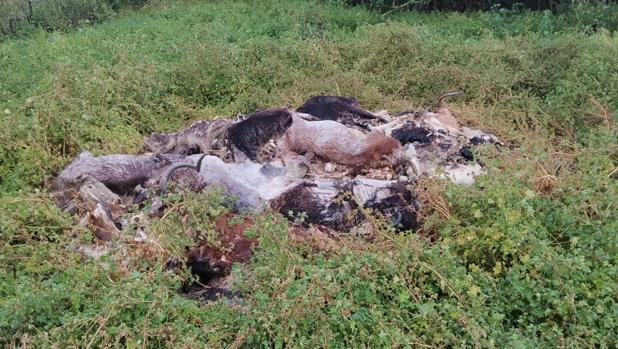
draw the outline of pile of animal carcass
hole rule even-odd
[[[169,191],[168,184],[172,181],[193,191],[200,191],[209,186],[221,186],[226,195],[236,197],[234,211],[272,209],[289,218],[302,215],[302,224],[322,227],[336,233],[361,233],[369,212],[382,218],[400,230],[415,230],[419,225],[417,214],[420,207],[415,194],[415,183],[422,176],[440,176],[467,186],[484,170],[473,158],[472,147],[485,143],[500,144],[497,138],[490,134],[460,126],[444,103],[444,98],[458,93],[447,93],[439,98],[434,109],[400,113],[393,117],[384,112],[372,113],[363,109],[356,99],[334,96],[314,96],[294,111],[286,108],[263,110],[237,120],[220,119],[211,121],[197,121],[187,129],[176,133],[151,135],[143,142],[146,153],[139,155],[116,154],[96,157],[85,151],[57,176],[50,189],[61,207],[74,213],[81,213],[79,224],[89,227],[101,241],[109,241],[118,236],[130,220],[126,218],[129,206],[151,201],[149,219],[155,219],[166,209],[160,199]],[[197,249],[189,253],[187,263],[206,283],[214,276],[226,275],[233,261],[247,262],[256,240],[245,238],[242,230],[226,228],[221,237],[224,246]],[[147,240],[147,233],[142,232],[135,240]]]

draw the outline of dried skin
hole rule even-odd
[[[413,184],[409,182],[388,181],[364,179],[361,178],[344,182],[330,181],[319,181],[302,183],[284,193],[278,198],[271,202],[271,208],[288,217],[290,212],[298,215],[303,212],[304,223],[322,225],[340,231],[347,231],[365,221],[367,217],[361,209],[369,209],[390,220],[404,230],[413,230],[418,227],[417,216],[418,205],[412,190]]]
[[[168,134],[153,134],[144,141],[143,147],[145,151],[167,154],[177,154],[190,155],[200,153],[206,153],[212,150],[218,150],[222,149],[227,128],[232,124],[232,120],[219,119],[212,121],[199,121],[195,122],[188,128],[182,131]]]
[[[376,167],[382,165],[384,157],[393,157],[401,148],[398,141],[378,132],[373,132],[366,134],[333,121],[306,121],[297,115],[293,115],[294,120],[284,137],[284,147],[296,153],[312,153],[326,160],[358,169]]]
[[[310,114],[320,120],[327,120],[336,121],[350,127],[359,126],[366,128],[364,124],[371,120],[376,121],[381,120],[381,118],[363,109],[355,98],[336,96],[314,96],[303,103],[296,111],[300,113]]]
[[[283,134],[292,123],[291,113],[286,109],[270,109],[251,114],[248,118],[233,125],[228,128],[226,136],[227,143],[232,147],[237,149],[253,161],[257,161],[261,148],[271,140]]]
[[[165,154],[152,154],[136,155],[118,154],[95,157],[89,152],[85,151],[80,154],[66,169],[61,172],[57,179],[56,184],[60,188],[69,183],[77,181],[80,177],[89,176],[103,184],[115,193],[127,193],[132,191],[138,185],[145,186],[148,180],[156,178],[164,171],[166,167],[175,162],[182,161],[185,157],[181,155]]]

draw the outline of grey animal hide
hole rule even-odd
[[[222,150],[224,142],[225,135],[229,126],[232,125],[232,120],[218,119],[209,122],[204,120],[195,122],[188,128],[179,132],[164,134],[154,134],[148,137],[144,142],[143,147],[146,151],[167,154],[178,154],[189,155],[201,153],[206,153],[212,150]]]

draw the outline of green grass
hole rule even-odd
[[[27,38],[0,43],[0,345],[32,347],[142,347],[212,347],[238,345],[249,347],[516,347],[612,348],[617,346],[618,183],[614,172],[618,164],[616,116],[602,110],[618,110],[618,37],[605,30],[590,34],[571,20],[578,14],[401,14],[387,21],[372,11],[311,1],[161,3],[160,7],[66,34],[35,32]],[[490,172],[473,187],[464,188],[433,181],[424,182],[427,222],[422,235],[436,237],[431,243],[413,233],[396,235],[387,231],[372,241],[291,241],[279,216],[266,214],[258,218],[259,248],[251,265],[235,268],[241,290],[247,295],[243,308],[218,304],[202,307],[175,292],[186,276],[163,273],[162,261],[186,247],[181,217],[170,215],[152,227],[162,245],[134,247],[128,255],[118,245],[103,265],[82,261],[71,249],[79,243],[92,241],[92,233],[73,229],[73,218],[57,210],[43,188],[44,179],[55,175],[83,149],[99,154],[138,151],[146,134],[183,128],[192,121],[287,104],[298,105],[311,94],[356,95],[367,108],[397,111],[428,104],[443,91],[462,88],[466,94],[449,104],[464,123],[498,133],[509,145],[497,153],[485,148],[480,155]],[[221,208],[215,196],[187,195],[184,206],[206,225]]]

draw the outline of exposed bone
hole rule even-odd
[[[104,185],[92,177],[87,175],[80,175],[72,181],[59,186],[58,180],[54,182],[50,189],[52,196],[59,206],[68,212],[81,214],[79,225],[91,230],[97,238],[104,241],[108,241],[115,237],[119,234],[119,230],[114,223],[121,215],[127,212],[127,208],[121,203],[121,198],[112,192]]]
[[[88,222],[94,233],[97,238],[103,241],[109,241],[118,236],[120,232],[118,228],[115,225],[114,220],[110,211],[105,205],[101,203],[97,203],[95,207],[92,211],[88,213]]]
[[[109,203],[120,203],[120,197],[112,192],[102,183],[88,175],[81,175],[70,182],[62,182],[57,180],[53,181],[49,189],[56,203],[63,209],[71,213],[78,213],[81,208],[92,209],[98,202]]]

